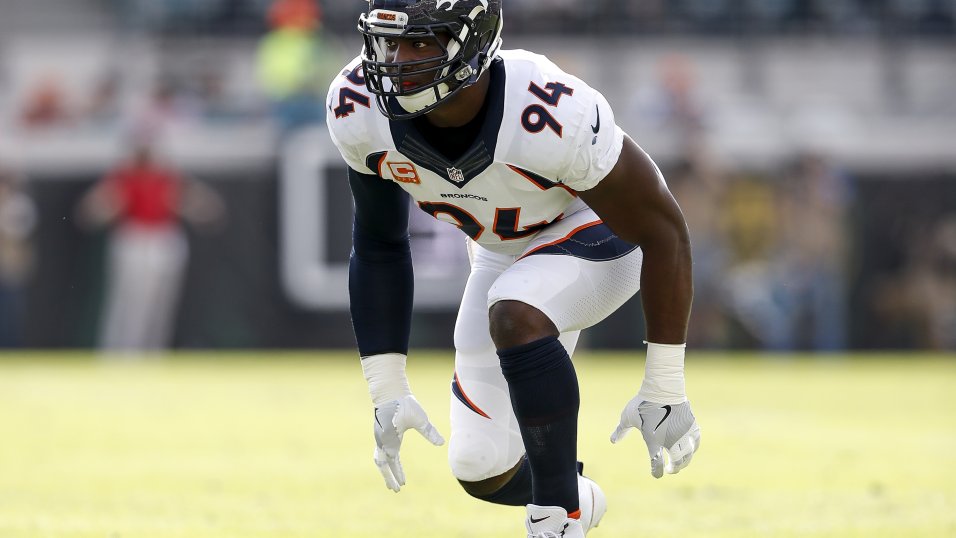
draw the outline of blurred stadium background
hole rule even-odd
[[[697,289],[690,342],[694,348],[805,350],[878,349],[956,349],[956,14],[953,0],[512,0],[506,3],[506,46],[543,52],[608,95],[622,126],[658,160],[688,217],[694,241]],[[188,229],[192,252],[169,346],[177,348],[348,348],[353,344],[342,292],[349,245],[349,204],[342,166],[324,135],[324,93],[328,80],[361,46],[353,24],[364,2],[240,0],[0,0],[0,166],[10,187],[1,204],[0,297],[3,345],[14,347],[94,348],[104,305],[106,232],[86,233],[74,222],[79,195],[124,157],[133,143],[148,138],[170,166],[209,185],[224,201],[229,218],[214,234]],[[456,231],[417,220],[413,225],[420,297],[414,347],[448,348],[454,310],[465,268]],[[641,341],[639,304],[635,301],[584,338],[586,348],[631,348]]]
[[[412,438],[403,456],[410,483],[398,498],[383,488],[372,464],[366,391],[354,353],[344,291],[351,216],[345,171],[323,127],[326,83],[361,47],[353,25],[365,2],[357,0],[0,0],[0,347],[14,349],[0,355],[0,536],[18,537],[227,537],[518,536],[521,528],[513,510],[476,503],[461,493],[442,464],[444,453]],[[606,439],[640,375],[641,311],[636,300],[582,337],[579,363],[582,392],[580,453],[613,502],[598,536],[827,537],[956,537],[954,394],[956,325],[956,0],[505,0],[505,47],[541,51],[606,94],[624,128],[658,160],[688,219],[694,243],[696,292],[690,339],[695,361],[687,380],[704,432],[704,447],[689,472],[657,482],[648,476],[639,438],[613,449]],[[225,207],[225,220],[186,223],[189,251],[180,300],[171,302],[173,325],[162,345],[179,351],[164,361],[96,361],[108,299],[111,233],[83,222],[85,194],[137,145],[149,142],[167,166],[206,185]],[[417,217],[412,226],[418,297],[410,378],[440,431],[448,433],[446,408],[454,313],[466,267],[457,230]]]

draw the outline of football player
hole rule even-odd
[[[468,494],[489,502],[526,507],[528,536],[579,538],[598,524],[607,507],[602,490],[582,473],[576,454],[579,390],[571,357],[580,331],[604,319],[642,288],[648,346],[643,384],[624,409],[611,441],[618,442],[632,427],[640,430],[647,444],[653,477],[677,472],[690,463],[701,435],[684,390],[684,345],[692,295],[690,246],[684,218],[654,162],[616,125],[610,106],[601,94],[540,55],[521,50],[501,50],[502,0],[371,0],[358,25],[365,48],[332,83],[328,97],[328,128],[347,165],[354,204],[353,247],[350,263],[351,314],[363,368],[374,405],[375,461],[388,487],[397,492],[406,481],[398,455],[405,430],[415,429],[437,446],[444,442],[411,392],[405,373],[413,293],[413,277],[407,230],[409,195],[421,210],[460,229],[468,238],[471,266],[455,329],[455,370],[451,387],[451,433],[448,454],[451,470]]]

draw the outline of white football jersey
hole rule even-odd
[[[428,144],[411,121],[390,121],[377,108],[374,97],[365,87],[360,58],[353,60],[333,82],[329,90],[327,122],[333,140],[348,165],[359,173],[375,175],[396,183],[411,195],[421,209],[438,219],[453,224],[487,249],[504,254],[520,254],[534,236],[550,223],[588,207],[575,194],[593,187],[609,173],[620,156],[624,133],[615,123],[613,113],[605,98],[578,78],[566,73],[543,56],[520,50],[503,51],[489,69],[491,78],[486,117],[478,137],[459,159],[451,161]]]

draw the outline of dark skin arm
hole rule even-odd
[[[646,320],[647,341],[661,344],[685,344],[693,293],[691,248],[687,226],[679,206],[658,174],[657,169],[650,157],[632,140],[626,136],[620,158],[608,176],[592,189],[579,192],[580,196],[620,238],[641,246],[644,256],[641,278],[641,297]]]

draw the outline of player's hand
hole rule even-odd
[[[611,442],[616,443],[626,435],[632,427],[640,430],[647,446],[651,464],[651,474],[656,478],[661,478],[664,473],[675,474],[688,465],[700,444],[700,429],[693,414],[688,401],[678,404],[667,405],[644,401],[639,397],[635,397],[626,406],[621,415],[621,421],[611,436]]]
[[[429,421],[426,412],[411,394],[397,400],[393,400],[376,408],[374,413],[375,417],[374,432],[376,447],[374,454],[374,460],[385,481],[388,488],[396,492],[405,484],[405,477],[400,460],[400,450],[403,437],[406,430],[413,428],[434,445],[439,446],[444,444],[444,439]]]

